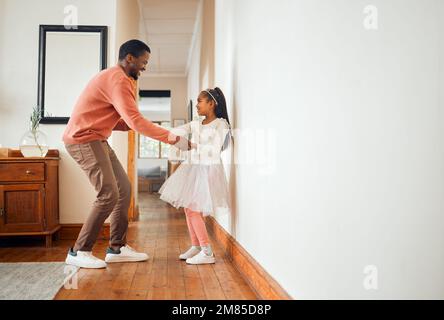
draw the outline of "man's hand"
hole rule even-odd
[[[187,139],[183,137],[177,136],[176,139],[174,146],[181,150],[186,151],[193,149],[197,148],[196,144],[193,143]]]

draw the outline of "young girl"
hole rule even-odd
[[[190,264],[208,264],[215,263],[215,258],[210,245],[203,217],[208,215],[219,207],[229,209],[229,196],[228,185],[220,156],[221,152],[227,148],[231,136],[230,127],[224,94],[217,88],[204,90],[199,94],[197,108],[198,114],[206,118],[202,121],[193,121],[172,131],[179,135],[191,135],[191,140],[195,148],[187,153],[187,158],[165,182],[159,190],[160,198],[177,208],[183,207],[186,215],[186,219],[192,245],[190,249],[178,257]]]

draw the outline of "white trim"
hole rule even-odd
[[[143,27],[143,32],[145,43],[148,43],[147,30],[147,28],[143,14],[143,5],[141,4],[141,0],[137,0],[139,11],[139,19],[142,19]],[[139,32],[140,34],[140,29]],[[140,23],[139,24],[140,26]]]
[[[194,26],[193,34],[189,50],[186,68],[185,71],[185,75],[188,76],[189,70],[191,64],[192,56],[194,49],[197,43],[197,32],[202,21],[203,4],[203,0],[199,0],[198,9],[197,9],[195,25]]]

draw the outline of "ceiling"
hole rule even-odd
[[[192,45],[200,0],[139,0],[139,5],[141,13],[141,35],[151,48],[151,58],[148,67],[148,71],[143,74],[148,77],[159,76],[185,76],[187,72],[189,57]]]

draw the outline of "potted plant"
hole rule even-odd
[[[39,130],[39,126],[41,118],[41,110],[40,106],[34,107],[30,117],[30,130],[24,134],[21,140],[20,147],[21,154],[25,157],[45,157],[47,153],[49,148],[47,142],[47,137],[43,132]]]

